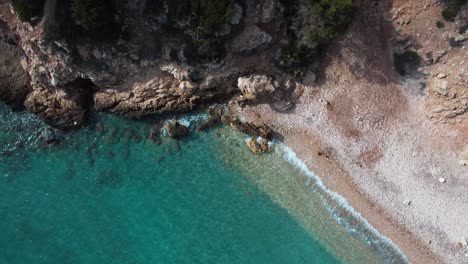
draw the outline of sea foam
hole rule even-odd
[[[398,259],[406,263],[410,263],[403,253],[391,239],[383,235],[375,228],[359,213],[353,209],[346,199],[337,193],[332,191],[326,187],[321,179],[311,171],[308,168],[304,162],[298,158],[295,152],[281,142],[275,141],[276,148],[279,155],[292,165],[297,168],[300,172],[305,174],[310,180],[309,184],[315,187],[314,189],[319,195],[323,203],[324,207],[331,215],[336,222],[344,226],[349,233],[364,241],[370,245],[374,245],[376,249],[385,259],[386,263],[399,263]],[[346,215],[339,211],[344,210]]]

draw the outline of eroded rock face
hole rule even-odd
[[[272,78],[264,75],[259,75],[255,74],[253,75],[246,76],[238,78],[238,86],[243,95],[244,98],[248,100],[253,100],[270,95],[275,91],[275,87],[274,82]]]
[[[4,101],[8,104],[15,110],[19,110],[24,109],[24,101],[31,90],[29,86],[29,77],[23,68],[20,62],[23,54],[18,42],[17,36],[15,36],[6,23],[0,20],[0,99]]]
[[[64,130],[74,129],[82,126],[87,123],[90,109],[92,106],[92,93],[94,88],[91,82],[86,80],[79,79],[75,81],[57,89],[34,89],[27,97],[25,103],[26,109],[31,112],[36,114],[45,120],[46,123],[53,127]]]

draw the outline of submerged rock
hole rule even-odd
[[[247,145],[249,148],[253,153],[258,154],[270,152],[272,151],[272,147],[269,145],[267,141],[263,140],[256,140],[251,138],[247,141]]]
[[[185,126],[176,121],[177,122],[167,122],[165,123],[165,127],[169,136],[176,139],[184,137],[188,135],[189,133],[189,129]]]
[[[210,117],[210,118],[199,125],[196,129],[198,131],[202,131],[210,128],[220,123],[221,121],[219,117]]]

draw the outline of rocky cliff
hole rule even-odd
[[[2,79],[0,85],[2,99],[16,108],[24,107],[42,117],[52,126],[67,129],[81,126],[86,123],[88,114],[91,109],[106,111],[132,116],[140,116],[154,113],[187,111],[214,101],[225,101],[232,98],[244,103],[259,100],[273,103],[279,109],[290,109],[303,88],[299,82],[287,80],[291,77],[279,66],[281,50],[291,45],[289,23],[285,16],[286,7],[277,0],[230,2],[228,16],[200,32],[202,17],[175,15],[169,2],[159,1],[160,7],[151,1],[114,1],[104,8],[112,8],[111,22],[89,29],[93,24],[83,18],[70,21],[70,17],[75,18],[75,1],[59,0],[46,0],[37,16],[23,18],[11,2],[0,1],[0,48],[2,52]],[[200,24],[195,30],[190,24]],[[178,7],[189,1],[180,1]],[[215,3],[224,1],[210,1]]]

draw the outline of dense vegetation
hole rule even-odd
[[[455,18],[458,13],[461,9],[463,5],[468,1],[466,0],[449,0],[446,7],[442,12],[442,15],[445,20],[450,21],[454,21]]]
[[[191,44],[185,49],[192,49],[188,53],[190,61],[197,61],[201,59],[207,59],[210,61],[218,61],[224,54],[224,47],[223,40],[215,35],[216,31],[224,24],[228,24],[233,14],[234,6],[234,0],[172,0],[168,2],[169,6],[168,14],[170,23],[173,27],[177,27],[189,33],[192,39]]]
[[[317,54],[319,47],[327,43],[338,35],[346,30],[353,18],[355,10],[352,0],[293,0],[284,2],[288,8],[287,15],[292,23],[291,27],[296,29],[292,33],[292,37],[293,41],[289,47],[283,49],[280,56],[280,65],[287,70],[289,74],[298,77],[303,74],[304,69]]]
[[[169,17],[172,23],[178,23],[178,21],[184,21],[187,25],[186,27],[190,30],[195,38],[198,39],[209,37],[223,24],[228,23],[232,16],[234,0],[229,0],[173,0],[169,2]]]
[[[31,21],[32,18],[41,16],[43,10],[44,0],[11,0],[11,4],[15,12],[20,20],[24,22]]]
[[[72,0],[71,7],[72,15],[73,19],[76,24],[81,26],[87,30],[93,30],[101,28],[106,26],[112,23],[114,14],[111,2],[108,0]]]

